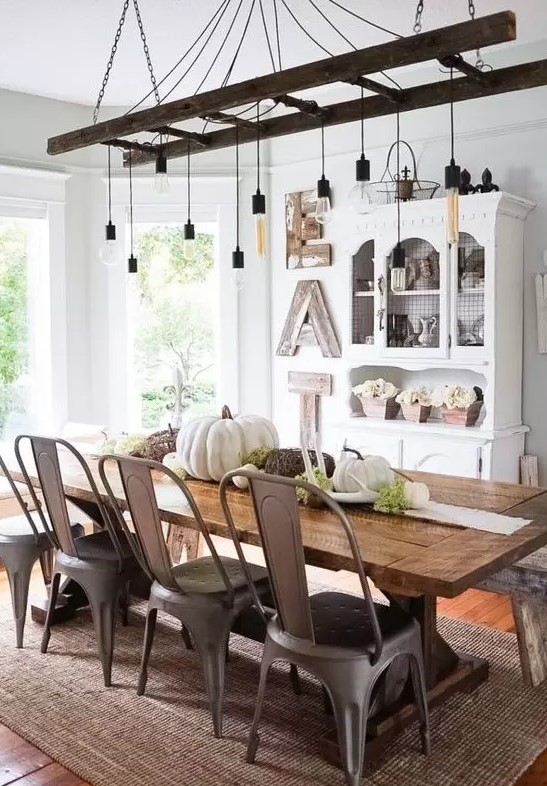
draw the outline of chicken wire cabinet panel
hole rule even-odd
[[[459,244],[450,247],[446,240],[446,200],[442,198],[401,204],[401,244],[405,253],[405,287],[395,292],[392,286],[392,252],[397,240],[397,210],[394,204],[382,207],[367,215],[340,214],[337,232],[344,240],[348,270],[346,303],[349,314],[343,357],[348,361],[348,397],[354,416],[359,408],[349,394],[352,385],[380,376],[400,387],[423,385],[430,388],[443,384],[479,385],[484,393],[484,404],[477,426],[463,429],[456,439],[440,421],[414,425],[399,418],[390,425],[389,460],[393,455],[393,440],[396,435],[401,441],[397,466],[471,476],[518,480],[518,454],[523,451],[526,428],[522,423],[523,259],[524,221],[534,203],[500,192],[460,197]],[[345,429],[345,437],[350,445],[352,428],[370,430],[374,425],[365,418],[355,418],[354,425]],[[380,447],[388,432],[381,434],[374,428],[374,443]],[[432,446],[426,428],[433,426]],[[441,443],[452,438],[453,447]]]

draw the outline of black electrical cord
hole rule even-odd
[[[108,219],[109,225],[111,222],[111,211],[112,203],[111,180],[111,147],[112,146],[108,145],[108,165],[107,163],[108,169]]]
[[[187,153],[187,195],[188,219],[188,224],[192,223],[191,222],[191,190],[190,167],[190,141],[188,138]]]
[[[274,72],[277,70],[270,41],[269,33],[263,7],[263,0],[259,0],[259,4],[263,26],[264,30],[272,68]]]
[[[133,238],[133,194],[132,171],[132,152],[130,149],[128,152],[129,184],[129,191],[130,225],[130,253],[131,259],[134,255]]]
[[[394,36],[398,38],[403,38],[403,36],[372,21],[361,16],[355,12],[347,8],[340,3],[335,0],[328,0],[331,4],[336,6],[350,15],[358,19],[368,25],[376,29]]]
[[[277,5],[277,0],[273,0],[274,13],[275,25],[276,39],[278,60],[279,66],[279,70],[282,70],[281,49],[280,44],[279,27],[279,23]]]
[[[236,248],[239,249],[240,239],[240,217],[239,172],[239,126],[236,124],[235,131],[235,135],[236,141],[235,145],[236,161]]]
[[[232,0],[223,0],[215,13],[198,36],[177,62],[157,84],[158,87],[162,85],[176,70],[180,66],[206,33],[208,29],[213,23],[216,16],[222,11],[221,16],[211,35],[215,32],[217,26]],[[129,114],[143,104],[152,94],[154,90],[150,90],[140,101],[128,110],[125,114]],[[165,99],[165,95],[164,98],[160,99],[160,103]],[[207,44],[211,36],[208,37],[206,44]],[[203,47],[198,56],[202,54]]]

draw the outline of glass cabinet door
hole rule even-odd
[[[374,294],[375,281],[374,260],[374,240],[367,240],[359,249],[352,259],[352,344],[374,346],[375,301]]]
[[[413,237],[401,241],[405,254],[405,290],[393,292],[392,287],[392,256],[387,257],[387,278],[384,297],[385,345],[388,354],[401,354],[405,356],[414,356],[434,354],[443,354],[446,340],[446,295],[439,251],[428,241],[422,238]]]
[[[485,250],[471,234],[460,232],[459,237],[459,242],[457,250],[457,277],[455,315],[456,319],[455,330],[455,346],[465,348],[484,347],[485,341]]]

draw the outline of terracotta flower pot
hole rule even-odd
[[[400,409],[400,404],[396,402],[395,397],[387,399],[382,399],[371,397],[361,397],[360,400],[364,413],[367,417],[383,419],[395,419]]]
[[[420,423],[425,423],[430,416],[432,407],[421,405],[417,403],[413,404],[406,404],[402,403],[401,407],[404,419],[410,421]]]
[[[460,408],[448,409],[444,404],[441,408],[441,416],[446,423],[454,425],[463,425],[469,427],[475,425],[479,417],[483,402],[481,401],[476,401],[467,408]]]

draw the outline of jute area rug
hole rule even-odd
[[[129,627],[117,629],[112,689],[104,689],[89,614],[81,613],[75,621],[53,628],[49,654],[39,654],[41,627],[28,620],[24,650],[13,647],[13,626],[10,609],[0,608],[0,721],[94,786],[272,786],[331,786],[344,783],[342,773],[322,760],[318,742],[332,721],[323,713],[320,689],[314,681],[305,681],[300,698],[292,693],[285,668],[271,671],[256,765],[244,763],[246,739],[254,705],[261,648],[256,643],[232,635],[224,723],[225,739],[214,739],[198,655],[184,649],[179,630],[164,617],[158,626],[150,663],[147,696],[138,698],[135,690],[144,623],[141,608],[132,611]],[[527,689],[521,679],[515,636],[460,622],[441,620],[442,630],[454,647],[491,660],[491,680],[473,694],[457,696],[432,712],[432,754],[427,760],[420,753],[416,726],[403,733],[365,778],[370,786],[503,786],[512,784],[547,746],[547,688]]]

